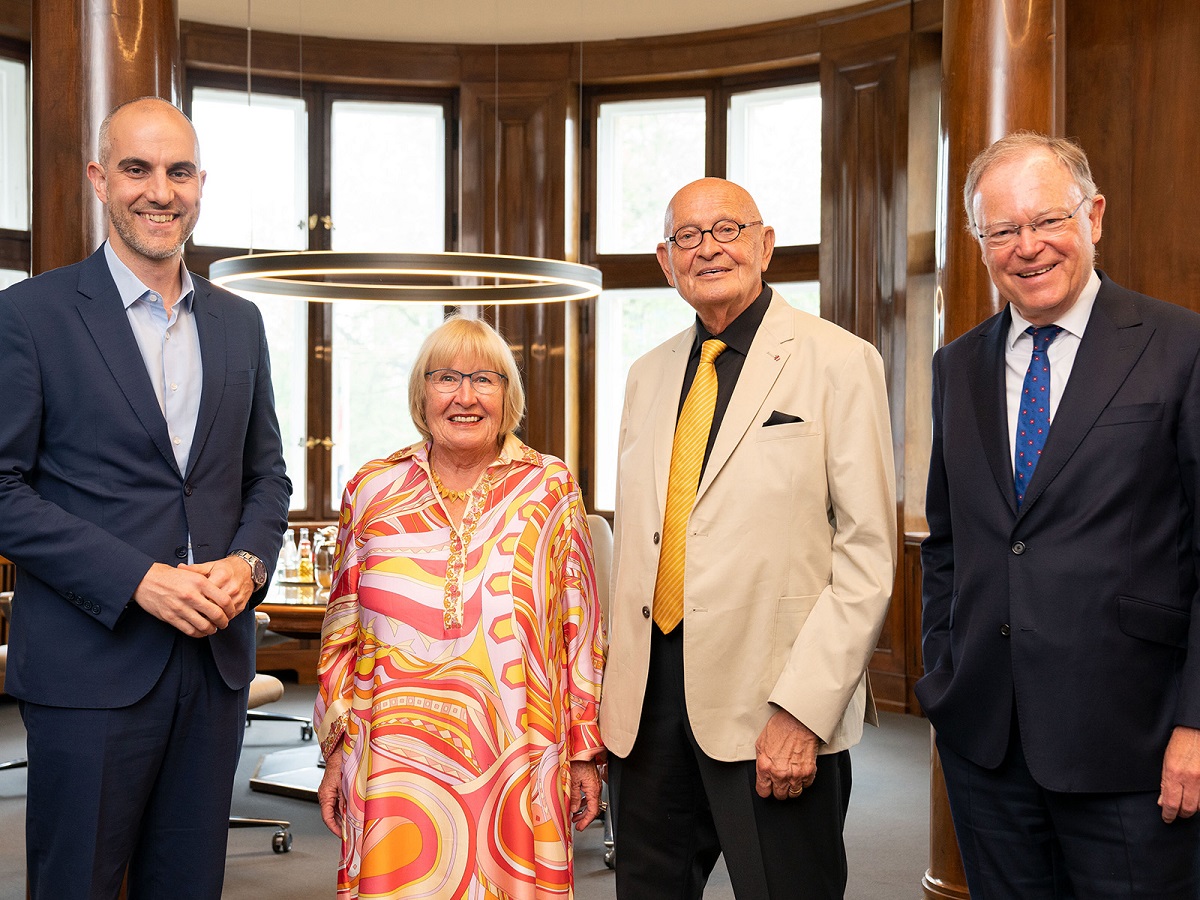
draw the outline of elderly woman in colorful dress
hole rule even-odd
[[[598,814],[600,786],[595,760],[602,752],[597,721],[604,650],[589,531],[577,485],[563,462],[527,447],[512,433],[524,414],[524,394],[512,353],[499,335],[483,321],[455,317],[434,331],[424,343],[410,379],[409,410],[425,441],[366,464],[346,486],[341,512],[334,575],[322,636],[315,720],[327,765],[318,794],[324,822],[343,841],[337,897],[544,898],[572,896],[572,822],[580,831]]]

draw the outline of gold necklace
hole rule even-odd
[[[430,471],[435,486],[440,496],[444,499],[462,501],[466,501],[470,493],[470,490],[451,490],[445,487],[433,466],[430,464]]]

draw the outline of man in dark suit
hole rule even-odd
[[[926,508],[930,534],[923,546],[925,673],[916,692],[934,727],[970,891],[975,900],[1056,898],[1196,899],[1200,894],[1200,819],[1192,818],[1200,801],[1200,519],[1200,315],[1119,287],[1092,266],[1105,208],[1082,150],[1069,141],[1023,132],[1000,140],[973,161],[963,193],[968,218],[1005,309],[934,355],[933,444]]]
[[[28,737],[27,854],[32,895],[55,900],[115,897],[128,864],[131,898],[218,898],[221,892],[230,801],[254,659],[254,620],[247,607],[261,599],[286,526],[290,486],[284,468],[263,323],[256,307],[186,272],[181,251],[198,218],[204,174],[192,123],[166,101],[146,97],[114,109],[101,128],[99,157],[86,171],[109,216],[110,240],[87,260],[22,282],[0,294],[0,378],[5,400],[0,422],[0,551],[18,566],[5,688],[19,699]]]

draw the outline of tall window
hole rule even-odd
[[[26,277],[30,270],[30,194],[28,66],[24,56],[20,58],[3,55],[7,48],[0,44],[0,290]]]
[[[625,383],[632,361],[693,322],[695,313],[666,283],[654,254],[663,237],[665,209],[672,195],[686,183],[709,174],[726,177],[746,187],[757,200],[765,222],[776,228],[777,246],[767,280],[792,305],[820,315],[817,254],[820,238],[820,94],[813,70],[794,73],[789,82],[754,86],[743,81],[702,82],[674,95],[596,90],[588,106],[596,138],[584,147],[589,181],[584,195],[593,199],[586,220],[595,239],[585,232],[585,255],[603,270],[606,289],[595,303],[589,335],[594,355],[594,383],[583,388],[590,393],[592,460],[584,477],[594,509],[613,509],[615,498],[617,441]]]
[[[197,72],[190,100],[208,178],[190,261],[203,271],[216,259],[253,250],[304,250],[434,252],[450,249],[454,162],[448,151],[455,126],[453,95],[443,92],[399,96],[381,91],[348,91],[310,83],[301,96],[294,87],[273,81],[247,98],[245,90],[217,76]],[[293,490],[293,519],[327,519],[335,516],[345,482],[369,459],[387,455],[419,438],[408,413],[408,376],[421,341],[445,316],[442,307],[407,303],[310,304],[284,298],[256,299],[268,329],[277,406]]]

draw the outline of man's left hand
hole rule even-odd
[[[231,555],[224,558],[209,562],[184,565],[179,567],[204,575],[227,592],[236,604],[236,614],[243,611],[253,591],[252,570],[245,560],[240,557]]]
[[[1160,791],[1158,801],[1164,822],[1171,823],[1178,817],[1187,818],[1195,814],[1200,805],[1200,729],[1175,726],[1164,757]]]
[[[789,713],[781,709],[773,714],[756,741],[756,792],[763,798],[774,797],[780,800],[793,799],[814,782],[819,742],[817,735]]]

